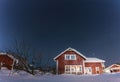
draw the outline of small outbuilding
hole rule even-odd
[[[5,67],[10,70],[12,70],[15,62],[18,60],[16,59],[11,55],[6,53],[0,53],[0,69],[3,67]]]
[[[118,64],[113,64],[108,67],[104,69],[104,72],[109,73],[113,73],[120,72],[120,65]]]

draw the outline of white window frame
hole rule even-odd
[[[68,55],[70,54],[65,54],[65,60],[76,60],[76,56],[77,55],[73,54]],[[75,59],[72,59],[72,57],[73,55]],[[69,58],[66,57],[69,56]]]
[[[70,59],[70,55],[65,54],[67,55],[65,55],[65,60],[71,60]],[[67,58],[67,56],[68,56],[68,57]],[[69,59],[68,58],[69,56]]]
[[[71,61],[72,60],[76,60],[76,55],[71,55],[70,56]],[[72,59],[72,56],[74,56],[75,59]]]
[[[71,72],[79,73],[80,72],[81,74],[83,70],[82,65],[65,65],[65,73],[73,73]],[[68,71],[66,71],[67,68],[66,67],[68,66],[70,70]],[[78,70],[77,68],[78,66]],[[73,69],[75,70],[72,70]],[[81,69],[81,70],[80,71],[80,69]]]
[[[79,72],[82,72],[83,70],[82,65],[80,65]]]
[[[70,69],[70,65],[69,65],[65,65],[65,73],[72,71],[70,70],[70,71],[66,71],[67,68],[66,67],[68,66],[69,68]]]
[[[95,67],[96,73],[99,73],[100,71],[100,67]]]
[[[98,67],[96,67],[96,71],[100,71],[100,68]]]
[[[92,67],[85,67],[85,73],[88,74],[92,74]]]
[[[70,72],[76,72],[76,65],[70,65]],[[73,69],[73,70],[72,71],[72,69]]]
[[[76,65],[76,72],[78,72],[82,73],[83,70],[82,65]],[[77,68],[78,66],[78,70]]]

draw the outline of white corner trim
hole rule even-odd
[[[56,74],[58,74],[58,60],[56,60]]]
[[[83,59],[83,72],[85,75],[85,64]]]

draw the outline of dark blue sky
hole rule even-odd
[[[60,52],[69,47],[75,48],[86,56],[90,57],[95,56],[93,57],[98,57],[106,60],[106,64],[110,64],[118,62],[120,62],[120,4],[119,6],[120,2],[119,0],[26,0],[28,1],[22,0],[0,0],[0,49],[3,50],[12,45],[12,41],[14,38],[23,39],[23,38],[30,42],[34,47],[39,48],[40,48],[42,53],[44,53],[47,57],[49,54],[52,58],[60,53]]]

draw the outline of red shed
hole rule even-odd
[[[103,70],[108,73],[111,73],[120,72],[120,65],[118,64],[113,64],[108,67],[104,69],[106,70]]]
[[[55,57],[54,59],[56,63],[56,70],[57,74],[65,74],[63,73],[68,74],[101,74],[103,72],[104,66],[104,62],[106,61],[96,58],[89,58],[83,55],[83,54],[72,48],[69,48],[67,49]]]
[[[3,67],[5,67],[11,70],[13,67],[14,63],[16,60],[12,55],[5,53],[0,53],[0,69]]]

